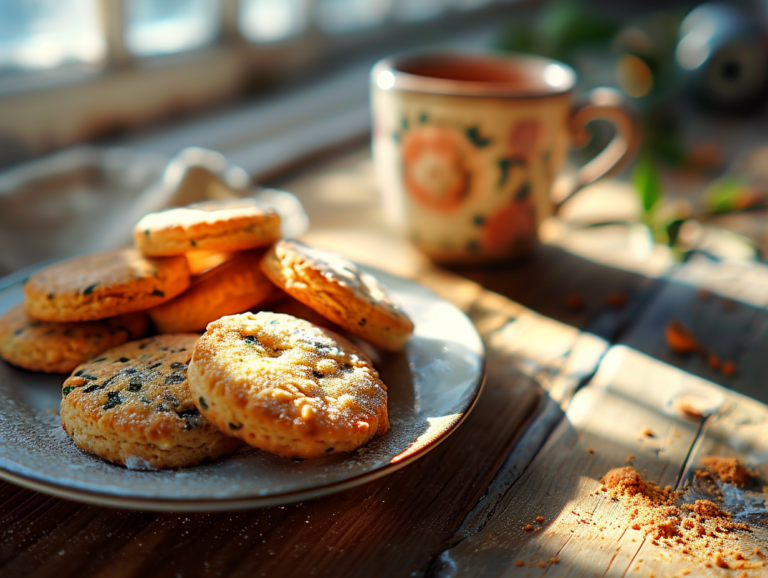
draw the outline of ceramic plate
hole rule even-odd
[[[302,461],[281,458],[256,449],[243,450],[207,465],[172,471],[136,471],[114,465],[76,449],[62,429],[58,414],[61,386],[65,376],[39,374],[20,370],[0,361],[0,478],[47,494],[105,506],[162,511],[215,511],[278,505],[317,497],[353,487],[386,475],[424,455],[453,432],[471,410],[481,390],[484,374],[484,346],[474,327],[460,310],[414,282],[372,270],[391,290],[415,323],[416,331],[401,354],[381,354],[375,363],[389,389],[389,432],[355,452]],[[22,281],[31,271],[24,271],[0,281],[0,314],[22,299]]]

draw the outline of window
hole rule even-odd
[[[338,33],[368,28],[381,24],[385,21],[392,7],[392,0],[320,0],[317,5],[317,18],[319,27],[326,32]]]
[[[397,18],[404,21],[417,21],[428,20],[440,16],[446,9],[448,2],[445,0],[421,0],[417,1],[409,0],[398,0],[394,11]]]
[[[221,9],[217,0],[131,0],[125,3],[126,17],[125,44],[129,51],[136,56],[143,57],[189,51],[211,44],[219,34]]]
[[[101,31],[96,4],[91,0],[3,0],[0,4],[0,72],[49,69],[71,63],[78,63],[92,66],[101,64],[106,56],[106,43]]]
[[[241,34],[249,41],[260,43],[274,42],[298,36],[308,28],[308,12],[305,0],[240,0],[239,5],[239,14],[238,23]]]

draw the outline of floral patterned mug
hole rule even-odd
[[[566,65],[540,56],[423,52],[406,54],[382,60],[372,69],[373,155],[388,221],[403,229],[417,247],[438,262],[471,263],[507,260],[527,255],[536,244],[538,224],[556,210],[551,190],[571,145],[583,146],[588,140],[587,123],[597,119],[609,120],[617,131],[606,148],[578,172],[577,182],[570,185],[571,192],[622,166],[635,153],[640,136],[635,119],[619,94],[611,89],[597,89],[588,95],[586,104],[573,106],[576,73]]]

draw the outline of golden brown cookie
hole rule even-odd
[[[225,436],[204,419],[192,401],[187,380],[187,369],[198,334],[171,334],[130,342],[117,347],[82,365],[65,381],[62,392],[61,410],[62,426],[80,449],[93,453],[107,460],[133,469],[174,468],[189,466],[230,453],[242,444],[239,440]]]
[[[62,322],[98,320],[148,308],[169,300],[189,287],[190,278],[186,260],[182,257],[155,259],[143,257],[134,249],[122,249],[93,254],[57,263],[34,274],[24,285],[26,313],[32,318],[45,321]]]
[[[293,240],[282,240],[275,244],[267,253],[261,263],[262,269],[272,281],[287,293],[346,330],[380,348],[391,351],[400,351],[413,331],[413,324],[403,310],[392,301],[388,289],[371,275],[359,270],[355,264],[340,255],[312,248]]]
[[[276,212],[252,199],[234,199],[228,200],[207,201],[148,214],[139,221],[134,229],[135,246],[145,255],[155,257],[181,255],[193,250],[220,251],[237,251],[266,246],[280,238],[280,218]]]
[[[199,275],[224,263],[236,255],[236,252],[224,252],[202,251],[192,251],[185,254],[188,263],[189,269],[191,275]]]
[[[175,298],[149,310],[149,314],[159,332],[166,333],[201,331],[211,322],[223,316],[242,312],[263,303],[279,290],[262,273],[259,264],[264,250],[253,250],[240,253],[230,260],[193,279],[189,289]]]
[[[31,320],[25,312],[23,304],[18,304],[6,312],[0,319],[0,357],[12,364],[33,371],[40,371],[50,373],[68,373],[74,370],[78,365],[111,348],[131,340],[141,338],[147,333],[148,321],[145,312],[137,312],[99,321],[85,322],[56,323]]]
[[[190,390],[201,413],[221,430],[238,437],[255,447],[287,457],[307,458],[354,450],[388,429],[386,388],[370,361],[350,342],[328,330],[288,315],[261,312],[224,317],[210,324],[205,334],[198,340],[189,370]]]

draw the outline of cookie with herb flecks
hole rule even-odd
[[[83,364],[64,382],[60,412],[63,427],[78,448],[95,454],[109,461],[135,469],[150,469],[177,468],[194,465],[230,453],[243,443],[239,440],[222,434],[201,415],[192,400],[187,379],[187,370],[198,334],[169,334],[127,343],[112,349]]]
[[[0,357],[12,364],[33,371],[40,371],[50,373],[68,373],[74,370],[77,366],[104,351],[130,340],[141,338],[146,334],[148,326],[147,315],[143,312],[137,312],[99,321],[60,323],[37,321],[30,319],[25,312],[23,304],[18,304],[6,312],[0,319]]]
[[[237,253],[233,258],[193,279],[189,289],[171,300],[147,311],[159,332],[166,333],[202,331],[211,322],[223,316],[242,312],[263,303],[279,292],[260,270],[259,265],[264,250],[254,250]]]
[[[210,324],[205,334],[197,341],[189,372],[190,392],[201,413],[221,430],[236,436],[251,445],[285,457],[309,458],[353,450],[388,430],[387,390],[369,359],[350,342],[330,331],[289,315],[261,312],[224,317]]]
[[[144,255],[157,257],[180,255],[199,250],[229,252],[267,246],[280,238],[280,217],[276,212],[253,199],[231,199],[206,201],[148,214],[139,221],[134,229],[134,241],[136,246]]]
[[[147,309],[173,298],[189,286],[190,278],[187,262],[183,257],[160,259],[145,258],[134,249],[121,249],[92,254],[57,263],[32,275],[24,285],[26,313],[33,319],[57,322],[88,321],[108,318],[131,312]]]
[[[271,280],[288,294],[316,311],[342,328],[380,348],[391,351],[400,351],[415,328],[407,314],[393,302],[388,289],[370,274],[362,271],[352,262],[337,254],[312,248],[293,240],[282,240],[275,244],[266,254],[261,263],[262,269]]]

